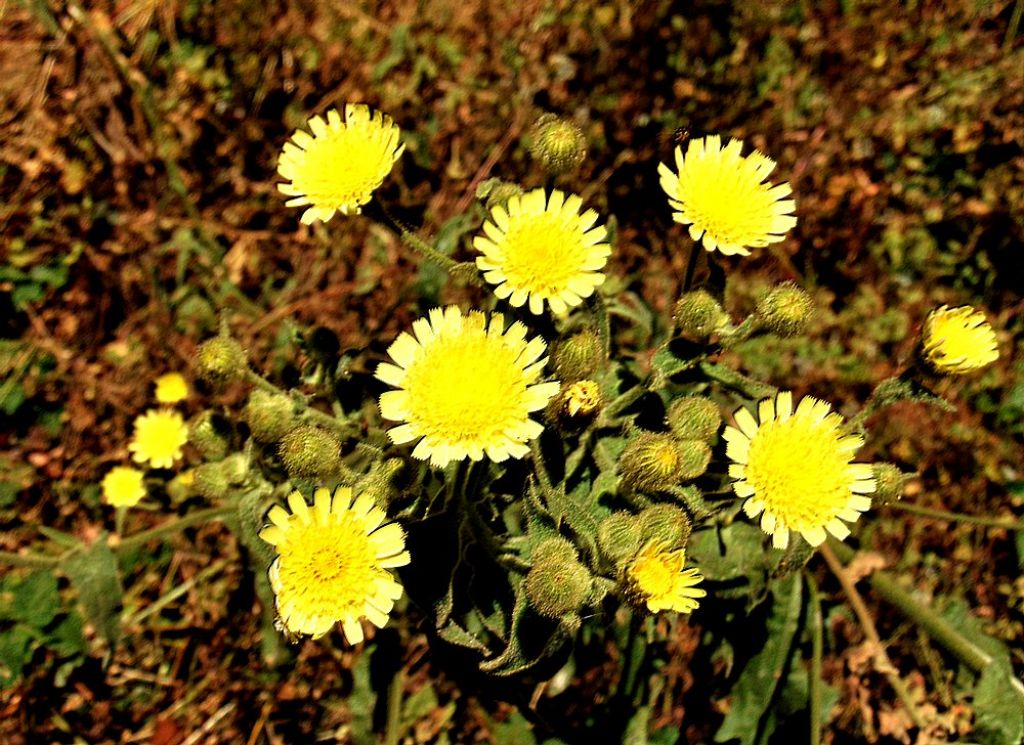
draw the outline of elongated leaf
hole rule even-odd
[[[62,569],[78,593],[80,601],[85,611],[85,616],[101,636],[112,646],[118,641],[121,632],[120,620],[123,592],[116,559],[107,542],[107,537],[105,533],[85,550],[70,555],[62,564]]]

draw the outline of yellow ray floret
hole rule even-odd
[[[188,430],[181,413],[168,409],[153,409],[136,418],[134,434],[128,447],[132,452],[134,461],[140,463],[148,462],[153,468],[170,468],[182,455],[182,448],[188,439]]]
[[[686,554],[681,550],[671,550],[655,541],[644,546],[627,570],[627,577],[634,591],[652,613],[662,611],[691,612],[699,606],[698,599],[706,596],[706,591],[695,586],[704,580],[697,569],[685,569]]]
[[[718,250],[727,255],[749,255],[750,248],[761,247],[782,240],[786,232],[796,225],[795,206],[789,183],[773,185],[764,182],[775,167],[774,161],[757,151],[741,157],[742,141],[733,140],[723,147],[719,134],[689,141],[685,156],[678,146],[674,152],[678,174],[664,164],[659,164],[661,184],[669,199],[675,221],[689,226],[689,232],[694,241],[701,241],[708,251]]]
[[[507,204],[494,207],[483,227],[485,235],[474,238],[474,247],[483,254],[475,260],[487,283],[496,285],[495,294],[517,308],[528,302],[531,313],[540,314],[546,301],[553,312],[560,314],[579,304],[604,282],[605,276],[601,271],[612,249],[606,241],[607,231],[603,225],[595,225],[599,215],[592,209],[580,213],[582,202],[580,197],[553,190],[549,197],[542,187],[508,200]]]
[[[182,374],[175,372],[171,372],[158,377],[155,381],[155,397],[158,402],[164,404],[172,404],[184,400],[188,397],[189,391],[187,382]]]
[[[932,311],[926,319],[922,335],[922,348],[924,357],[930,366],[938,372],[946,374],[968,374],[986,366],[998,359],[999,355],[995,332],[982,313],[971,306],[951,308],[943,306]]]
[[[306,225],[318,220],[327,221],[337,212],[348,214],[358,213],[389,173],[405,147],[399,144],[399,129],[389,117],[359,104],[346,104],[344,123],[336,109],[328,111],[325,120],[319,116],[312,117],[308,123],[311,134],[299,129],[284,146],[278,162],[278,173],[289,182],[278,185],[279,190],[292,198],[286,202],[287,206],[308,206],[300,220]]]
[[[146,495],[146,489],[144,485],[144,475],[139,469],[123,466],[118,466],[111,469],[102,480],[101,485],[104,500],[110,505],[116,507],[133,507]]]
[[[746,500],[743,511],[751,518],[761,515],[761,528],[772,537],[775,548],[787,547],[791,530],[799,533],[814,547],[825,541],[827,531],[841,540],[850,534],[843,521],[854,522],[872,503],[868,495],[875,490],[875,482],[871,464],[850,463],[864,439],[842,432],[842,416],[830,412],[829,404],[811,397],[804,397],[794,412],[791,392],[782,392],[774,399],[765,399],[758,405],[758,420],[745,409],[739,409],[734,416],[737,426],[726,427],[727,456],[733,463],[729,468],[735,493]]]
[[[260,532],[261,539],[274,546],[277,556],[268,570],[281,626],[291,634],[321,637],[340,622],[345,636],[353,645],[364,640],[361,619],[367,619],[377,627],[383,627],[403,589],[389,570],[409,563],[410,557],[405,548],[405,534],[397,523],[385,523],[385,515],[368,493],[354,499],[351,488],[339,487],[332,496],[326,488],[316,489],[312,508],[298,491],[288,497],[288,510],[277,505],[267,514],[271,523]]]
[[[399,390],[383,393],[379,400],[383,418],[403,423],[387,432],[396,445],[419,440],[412,454],[415,458],[428,459],[438,468],[467,457],[479,461],[485,453],[493,462],[523,456],[530,450],[525,443],[539,435],[543,427],[528,415],[543,408],[559,389],[558,382],[538,382],[547,361],[545,341],[538,337],[526,340],[527,327],[516,321],[506,329],[503,315],[472,312],[465,316],[454,306],[435,309],[412,325],[414,334],[402,333],[387,350],[394,363],[383,363],[377,368],[376,377]]]

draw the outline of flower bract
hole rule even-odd
[[[180,413],[169,409],[153,409],[136,418],[134,434],[129,446],[135,462],[142,463],[148,462],[153,468],[170,468],[182,455],[182,448],[188,439],[188,429]]]
[[[926,319],[922,335],[922,350],[925,359],[932,368],[942,374],[968,374],[986,366],[997,360],[999,355],[995,332],[983,313],[970,306],[951,308],[943,306],[932,311]]]
[[[761,528],[772,537],[775,548],[786,548],[791,530],[799,533],[813,546],[821,545],[827,532],[842,540],[850,533],[843,521],[854,522],[872,503],[868,495],[876,489],[872,465],[850,462],[863,441],[862,437],[844,433],[842,416],[830,412],[829,403],[805,396],[794,411],[791,392],[781,392],[773,399],[762,400],[758,407],[758,420],[747,409],[739,409],[734,415],[737,427],[726,427],[723,436],[727,443],[727,457],[733,462],[729,469],[735,493],[745,499],[744,512],[751,518],[761,515]]]
[[[698,599],[706,596],[706,590],[696,587],[704,579],[697,569],[685,569],[686,554],[681,550],[671,550],[657,542],[648,542],[640,551],[627,569],[627,576],[634,591],[652,614],[661,611],[691,612],[699,606]]]
[[[405,534],[397,523],[385,523],[385,514],[367,493],[354,498],[351,488],[339,487],[333,495],[325,488],[316,489],[313,506],[309,506],[299,491],[288,496],[288,509],[277,505],[267,514],[271,523],[260,532],[260,538],[274,546],[276,556],[269,570],[269,578],[275,595],[280,624],[291,634],[321,637],[339,622],[348,641],[354,645],[364,640],[360,620],[365,618],[379,628],[385,625],[395,602],[402,595],[402,588],[389,570],[409,563],[410,557],[405,548]]]
[[[124,466],[116,466],[109,471],[100,483],[104,499],[109,505],[116,507],[133,507],[146,495],[146,489],[143,482],[144,476],[143,472],[135,468]]]
[[[300,220],[309,225],[316,220],[327,221],[337,212],[344,214],[358,213],[389,173],[405,147],[399,143],[399,129],[389,117],[359,104],[346,104],[344,122],[336,109],[328,111],[325,119],[315,115],[307,122],[312,134],[299,129],[284,146],[278,162],[278,173],[289,181],[278,185],[279,190],[292,198],[285,203],[289,206],[307,206]]]
[[[764,182],[775,167],[774,160],[757,151],[741,156],[742,140],[732,140],[723,147],[719,134],[689,141],[685,155],[679,146],[675,151],[677,174],[664,164],[659,164],[661,186],[668,196],[675,221],[689,226],[690,236],[710,251],[718,250],[727,255],[749,255],[750,248],[761,247],[782,240],[786,232],[796,224],[795,203],[788,183],[773,185]]]
[[[546,362],[544,341],[538,337],[526,340],[527,327],[516,321],[506,329],[503,315],[472,312],[464,316],[457,307],[436,308],[413,324],[413,334],[404,331],[387,350],[393,362],[381,363],[375,377],[398,389],[380,395],[380,408],[383,418],[403,423],[387,432],[396,445],[418,440],[412,455],[441,468],[452,461],[468,458],[479,461],[485,453],[493,462],[526,455],[529,449],[525,443],[539,435],[543,426],[529,417],[530,413],[542,409],[559,390],[558,382],[538,382]]]

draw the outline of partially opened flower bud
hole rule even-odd
[[[689,538],[692,528],[692,523],[687,513],[678,507],[668,504],[656,504],[644,509],[638,516],[640,537],[641,543],[645,544],[654,541],[666,546],[671,550],[683,548]]]
[[[213,384],[220,385],[243,378],[246,372],[248,364],[246,354],[238,342],[227,336],[221,335],[208,340],[200,345],[196,352],[195,361],[199,373],[204,379]]]
[[[755,314],[764,327],[781,337],[792,337],[804,331],[813,311],[813,301],[807,292],[793,283],[785,283],[767,293],[757,304]]]
[[[552,618],[560,618],[565,615],[579,610],[590,593],[592,580],[589,570],[579,561],[575,547],[565,538],[549,538],[541,542],[534,551],[532,559],[533,564],[525,580],[526,593],[533,607],[542,615]]]
[[[587,150],[586,139],[581,129],[572,122],[558,117],[552,114],[544,114],[534,124],[531,133],[530,153],[541,165],[548,174],[553,176],[563,174],[578,167],[585,158]]]
[[[277,443],[294,427],[294,405],[287,395],[273,393],[260,389],[254,389],[251,393],[241,415],[248,425],[254,438],[260,443]]]
[[[902,498],[906,477],[900,469],[891,463],[880,462],[872,464],[872,468],[875,481],[875,491],[872,495],[872,501],[877,506],[890,504],[898,501]]]
[[[719,302],[704,289],[683,293],[674,305],[673,316],[676,328],[685,337],[696,340],[708,337],[727,322],[728,318]]]
[[[598,526],[597,537],[598,547],[602,555],[613,564],[618,565],[632,558],[640,547],[641,541],[641,530],[639,520],[637,516],[627,512],[615,512],[602,520]]]
[[[921,352],[926,363],[937,373],[962,375],[977,371],[997,360],[999,356],[998,346],[994,330],[983,313],[970,306],[952,308],[942,306],[929,313],[923,328]]]
[[[588,328],[556,344],[552,353],[552,365],[556,373],[556,377],[564,383],[571,383],[590,378],[604,363],[604,353],[601,341],[597,334]]]
[[[340,443],[336,436],[325,430],[311,425],[301,425],[291,430],[279,443],[279,453],[287,471],[292,478],[315,480],[326,480],[336,473],[339,462]]]
[[[704,396],[689,396],[675,399],[669,407],[667,414],[667,422],[674,435],[681,440],[698,440],[710,444],[715,441],[722,422],[722,417],[718,407],[714,402]]]

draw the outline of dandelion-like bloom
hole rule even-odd
[[[722,148],[720,135],[711,135],[703,138],[691,140],[684,155],[679,147],[674,151],[678,175],[664,164],[658,164],[662,188],[667,193],[675,221],[689,226],[689,232],[694,241],[702,240],[707,251],[718,250],[727,255],[749,255],[751,247],[762,247],[782,240],[785,233],[796,224],[794,199],[789,198],[792,189],[786,182],[773,186],[764,181],[775,168],[775,161],[757,151],[741,157],[742,140],[732,140]]]
[[[415,336],[404,331],[387,350],[395,364],[383,363],[377,367],[376,377],[399,390],[385,392],[379,399],[383,418],[404,423],[388,431],[389,438],[398,445],[420,439],[411,455],[440,467],[467,457],[479,461],[485,453],[493,462],[523,456],[530,450],[525,443],[539,435],[543,427],[528,415],[545,407],[549,399],[560,391],[558,382],[537,383],[548,357],[542,357],[547,346],[539,336],[526,341],[527,327],[516,321],[506,329],[503,315],[495,313],[488,319],[482,312],[471,312],[464,317],[458,307],[436,308],[412,325]]]
[[[164,404],[171,404],[179,402],[187,398],[189,391],[188,385],[184,377],[179,373],[175,372],[171,372],[158,377],[155,381],[155,397],[158,402]]]
[[[473,246],[484,255],[475,259],[487,282],[496,285],[494,294],[518,308],[528,301],[531,313],[541,314],[546,300],[554,313],[564,313],[568,307],[576,306],[606,279],[601,272],[611,251],[605,226],[595,226],[599,214],[590,208],[581,214],[582,198],[555,190],[548,196],[543,188],[510,198],[506,205],[495,206],[483,227],[486,236],[476,236]]]
[[[950,309],[946,305],[931,311],[925,322],[922,337],[923,356],[930,366],[938,372],[946,374],[967,374],[993,363],[999,356],[995,333],[983,313],[970,306],[963,306]]]
[[[649,542],[642,549],[627,569],[627,577],[633,590],[652,613],[665,610],[686,613],[691,612],[699,606],[697,599],[707,596],[706,590],[696,587],[704,579],[697,569],[685,569],[685,554],[683,550],[671,550],[658,542]]]
[[[728,457],[734,462],[729,468],[735,493],[746,500],[743,511],[751,518],[761,515],[761,529],[772,535],[775,548],[787,548],[790,530],[798,532],[814,547],[825,541],[827,531],[842,541],[851,532],[842,521],[853,522],[872,504],[868,495],[876,489],[872,465],[849,462],[863,442],[861,436],[844,434],[842,416],[830,412],[830,404],[811,397],[804,397],[794,412],[791,392],[780,392],[776,398],[761,401],[758,408],[759,423],[747,409],[739,409],[734,415],[738,428],[730,426],[724,429]]]
[[[373,191],[383,182],[404,149],[399,143],[399,129],[389,117],[359,104],[346,104],[344,123],[337,110],[327,111],[326,121],[319,116],[312,117],[307,124],[313,135],[299,129],[284,146],[278,165],[278,173],[289,182],[278,184],[279,190],[292,198],[285,202],[287,206],[308,206],[300,219],[306,225],[318,219],[327,222],[337,211],[347,215],[361,212],[361,206],[370,200]]]
[[[365,618],[378,627],[383,627],[402,589],[389,570],[409,563],[410,557],[405,548],[405,534],[397,523],[384,524],[385,515],[368,493],[353,499],[352,489],[340,486],[333,495],[325,488],[316,489],[312,508],[298,491],[288,497],[289,510],[277,505],[267,514],[271,523],[260,532],[260,537],[275,547],[277,556],[270,567],[269,576],[281,625],[290,633],[321,637],[339,622],[348,641],[354,645],[364,640],[360,619]]]
[[[140,470],[131,467],[121,466],[116,466],[109,471],[101,482],[103,497],[108,504],[115,507],[133,507],[147,494],[143,481],[144,475]]]
[[[168,409],[153,409],[136,418],[134,435],[128,449],[133,452],[133,461],[140,463],[148,462],[153,468],[170,468],[182,455],[182,446],[187,442],[188,430],[181,413]]]

